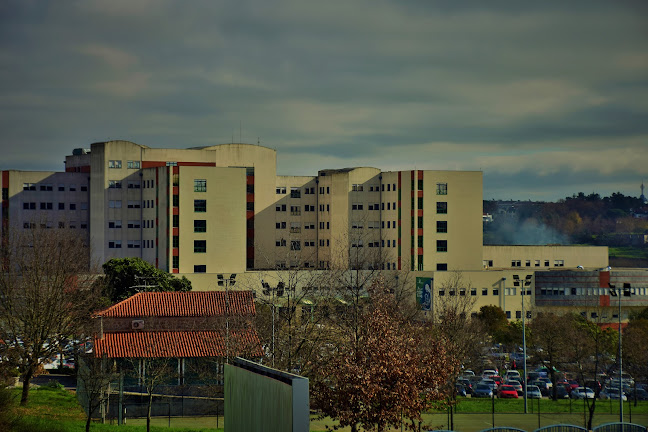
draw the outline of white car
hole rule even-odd
[[[604,400],[606,399],[619,400],[619,388],[607,387],[601,391],[599,395],[600,399]],[[627,401],[627,397],[625,394],[621,393],[621,397],[623,401]]]
[[[593,399],[595,398],[595,394],[593,390],[591,388],[587,387],[578,387],[574,389],[573,389],[571,393],[571,398],[574,399]]]

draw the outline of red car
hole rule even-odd
[[[502,384],[503,382],[503,378],[501,376],[497,375],[492,375],[494,376],[490,376],[489,378],[496,382],[498,386]]]
[[[501,398],[518,398],[518,394],[516,388],[510,385],[501,385],[498,391],[498,397]]]

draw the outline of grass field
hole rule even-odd
[[[82,432],[85,427],[85,418],[73,392],[42,387],[31,392],[29,405],[24,408],[16,406],[21,390],[14,389],[15,403],[14,408],[19,420],[14,428],[15,432]],[[559,401],[541,400],[539,416],[536,401],[529,401],[529,414],[523,414],[523,400],[499,400],[495,399],[494,426],[512,426],[532,432],[539,427],[558,423],[585,426],[585,421],[583,401],[563,400]],[[493,426],[492,402],[490,399],[461,399],[454,415],[454,430],[465,432],[476,432]],[[223,417],[171,418],[169,427],[169,418],[155,418],[152,422],[152,430],[159,432],[186,432],[190,431],[215,432],[223,431]],[[145,430],[146,419],[127,419],[126,425],[119,426],[107,424],[93,423],[91,430],[101,432],[141,432]],[[597,401],[597,412],[594,418],[594,425],[618,421],[618,401]],[[626,403],[624,410],[626,421],[630,421],[630,411],[632,415],[632,422],[648,426],[648,402],[642,402],[636,407]],[[447,412],[424,414],[423,419],[430,429],[448,429],[449,418]],[[327,426],[331,426],[336,423],[328,418],[320,419],[312,415],[310,429],[314,432],[325,431]],[[351,430],[347,428],[341,431]]]

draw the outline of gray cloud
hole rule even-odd
[[[237,141],[240,122],[243,126],[243,140],[277,148],[279,169],[284,174],[314,174],[318,169],[360,165],[386,169],[484,169],[484,197],[554,199],[596,186],[596,192],[619,191],[634,195],[648,162],[645,150],[648,108],[648,8],[643,1],[538,2],[414,1],[305,2],[301,0],[230,2],[157,0],[31,1],[8,0],[0,5],[0,169],[61,169],[64,154],[97,140],[120,137],[156,147],[188,147]],[[517,177],[517,167],[525,167],[525,176]]]

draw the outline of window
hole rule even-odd
[[[65,210],[65,203],[58,203],[58,210]]]
[[[564,260],[554,260],[554,266],[557,267],[564,267]]]
[[[122,221],[120,220],[112,220],[108,222],[108,228],[114,229],[112,228],[118,229],[122,228]]]
[[[122,182],[118,180],[109,180],[108,183],[108,187],[111,188],[122,188]]]
[[[447,263],[437,263],[437,271],[447,271]]]
[[[81,191],[88,191],[88,189],[87,185],[83,185],[80,187]]]
[[[179,215],[173,215],[172,224],[173,224],[172,227],[174,228],[178,228],[179,226]]]
[[[419,210],[423,209],[423,197],[418,197],[418,198],[417,202],[418,201],[417,205]]]
[[[36,225],[35,223],[31,222],[24,222],[23,227],[25,229],[35,229]]]
[[[476,296],[477,294],[477,289],[475,288],[471,288],[470,293],[471,296]]]
[[[206,265],[194,265],[194,273],[206,273]]]
[[[76,203],[70,203],[69,206],[69,210],[76,210]],[[121,201],[118,201],[118,207],[113,207],[116,208],[121,208]]]
[[[40,190],[43,191],[52,191],[53,189],[53,188],[52,184],[41,184],[40,186]]]
[[[194,200],[194,212],[206,212],[206,200]]]
[[[284,221],[280,222],[276,222],[276,229],[286,229],[287,225],[288,224]]]
[[[291,198],[300,198],[301,196],[301,191],[299,187],[291,187],[291,191],[290,194]]]
[[[512,260],[511,265],[513,267],[521,267],[521,260]]]
[[[172,268],[179,268],[179,256],[173,256],[172,259]]]
[[[175,207],[179,207],[179,195],[175,194],[173,195],[172,196],[172,206]]]
[[[275,209],[275,210],[279,212],[280,211],[286,211],[286,204],[281,204],[283,205],[277,205]]]
[[[141,208],[141,202],[137,200],[129,200],[128,203],[128,208]]]
[[[545,259],[544,264],[545,267],[549,267],[550,266],[549,261],[550,260],[546,260]]]
[[[166,166],[177,166],[177,162],[166,162]]]
[[[279,239],[281,240],[276,240],[275,245],[278,247],[285,247],[286,245],[286,240],[284,239]]]
[[[108,168],[121,169],[122,167],[122,161],[120,160],[109,160],[108,164]]]
[[[305,205],[304,208],[305,211],[308,212],[314,212],[315,210],[315,206],[313,205]]]
[[[286,194],[286,187],[276,187],[276,194]]]
[[[482,290],[481,294],[484,295],[488,295],[488,289],[486,288],[482,288]]]
[[[172,247],[174,248],[178,248],[179,246],[179,236],[176,235],[172,237]]]
[[[139,240],[128,240],[127,245],[128,248],[141,248],[141,241]]]
[[[109,248],[121,248],[121,240],[117,240],[113,241],[110,241],[109,244]]]
[[[352,229],[362,229],[363,227],[363,223],[361,222],[352,222]]]
[[[499,289],[493,289],[492,293],[493,293],[494,296],[498,296],[499,294]]]
[[[437,233],[447,233],[447,221],[437,221],[436,224],[437,229]]]
[[[127,162],[127,168],[130,169],[140,169],[140,161],[134,161],[130,160],[128,161]]]
[[[290,227],[290,232],[293,233],[297,233],[301,232],[301,223],[299,222],[291,222]]]
[[[194,240],[194,253],[206,253],[206,240]]]
[[[437,240],[437,252],[447,252],[447,240]]]
[[[301,242],[297,240],[292,240],[290,249],[293,250],[301,250]]]
[[[291,215],[301,215],[301,207],[299,206],[291,206]]]
[[[316,189],[313,187],[308,187],[304,189],[305,194],[315,194],[314,190]]]
[[[535,260],[535,267],[540,267],[540,260]]]
[[[436,204],[437,210],[437,214],[447,214],[447,202],[437,202]]]
[[[353,184],[352,187],[352,191],[363,191],[363,185],[361,184]]]
[[[352,203],[352,210],[363,210],[363,204],[361,203]]]
[[[141,222],[138,220],[129,220],[128,223],[128,228],[140,228],[141,226]]]
[[[368,210],[380,210],[380,204],[378,203],[372,203],[368,204]]]
[[[34,183],[23,183],[23,190],[26,191],[36,191],[36,184]]]
[[[49,202],[41,202],[40,205],[40,209],[43,210],[52,210],[53,208],[53,203]]]
[[[140,181],[128,181],[127,184],[128,189],[139,189],[141,188],[141,184]]]
[[[206,192],[206,179],[194,179],[194,192]]]
[[[530,260],[526,260],[525,262],[525,266],[528,267],[532,266],[531,265],[531,261]]]
[[[315,227],[315,224],[314,223],[312,224],[306,224],[304,225],[304,229],[313,229],[314,231]]]
[[[206,232],[206,220],[194,220],[194,232],[198,232],[202,233]]]
[[[247,202],[246,203],[246,210],[249,211],[254,211],[254,202],[249,201]]]
[[[437,187],[436,191],[437,195],[447,195],[447,183],[437,183]]]
[[[8,188],[2,188],[2,200],[7,200],[8,198]]]
[[[23,209],[26,210],[35,210],[36,208],[36,203],[34,202],[24,202],[23,205]]]

